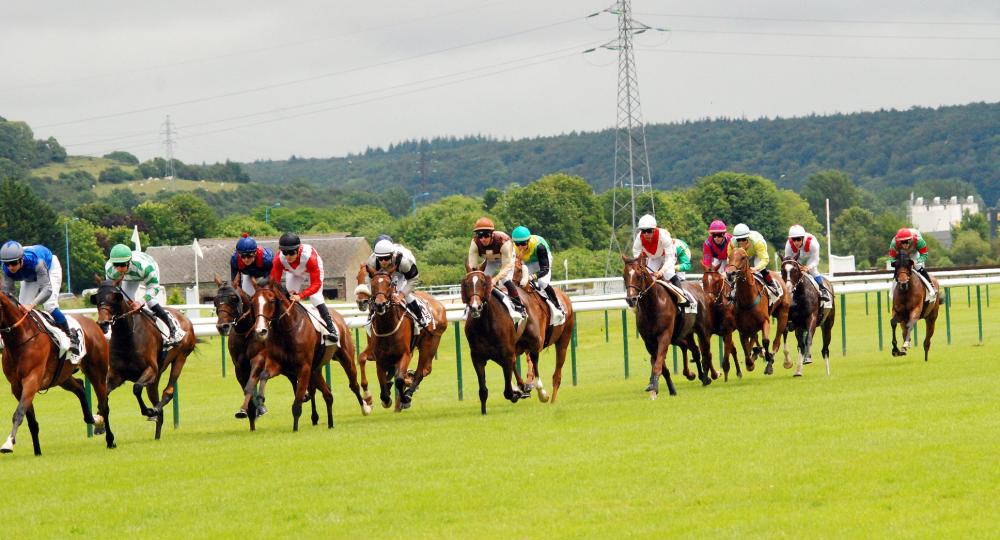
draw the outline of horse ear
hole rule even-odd
[[[630,260],[630,259],[625,253],[621,253],[621,258],[624,263],[628,263]]]
[[[92,294],[89,296],[89,300],[91,304],[92,305],[97,305],[97,299],[96,294]]]
[[[470,265],[468,261],[466,261],[465,264],[465,269],[467,274],[472,272],[473,271],[473,267]]]
[[[95,283],[98,285],[100,285],[103,283],[103,279],[99,274],[95,273],[94,274]]]
[[[218,288],[222,286],[222,282],[218,274],[215,274],[214,277],[214,282]]]

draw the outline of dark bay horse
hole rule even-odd
[[[720,362],[724,375],[724,380],[728,381],[728,375],[731,368],[730,357],[736,370],[737,377],[742,378],[742,372],[738,360],[736,349],[731,337],[736,328],[736,322],[733,304],[730,300],[731,286],[722,274],[717,271],[707,270],[702,275],[702,288],[705,294],[708,306],[709,326],[711,334],[720,336],[724,341],[723,355]]]
[[[744,249],[736,247],[731,254],[727,263],[726,273],[731,276],[735,284],[735,315],[748,371],[753,371],[757,354],[755,346],[752,354],[751,348],[760,331],[761,342],[766,364],[764,374],[769,375],[773,373],[774,354],[780,348],[785,331],[791,299],[787,286],[782,286],[783,296],[772,305],[769,305],[769,297],[765,286],[757,281],[749,264],[749,257]],[[771,317],[776,320],[776,331],[772,352],[770,337]],[[784,367],[789,370],[792,366],[786,343],[784,350]],[[774,272],[769,272],[773,280],[780,283],[781,276]]]
[[[525,343],[538,343],[544,339],[538,333],[537,324],[531,327],[526,320],[515,326],[505,305],[493,293],[494,284],[491,277],[481,270],[474,269],[466,264],[466,275],[461,282],[461,297],[467,308],[465,332],[478,381],[481,406],[481,414],[485,415],[488,396],[485,374],[486,363],[492,360],[502,367],[504,378],[504,397],[514,403],[523,397],[529,397],[519,387],[515,388],[512,378],[517,378],[518,385],[524,385],[516,369],[516,356],[525,350]]]
[[[931,342],[942,297],[940,293],[930,302],[925,302],[928,292],[922,280],[914,274],[913,261],[906,252],[900,252],[893,263],[894,271],[894,285],[891,323],[893,334],[893,356],[904,356],[910,346],[910,335],[920,319],[925,319],[926,331],[923,346],[925,353],[925,361],[927,361]],[[897,347],[896,330],[897,324],[903,324],[902,334],[903,340],[902,349]],[[931,282],[936,291],[941,291],[937,279],[932,277]]]
[[[382,406],[387,408],[391,405],[390,388],[394,383],[396,392],[396,412],[410,408],[412,398],[423,378],[431,372],[432,364],[442,337],[448,326],[447,316],[444,306],[430,295],[422,292],[414,292],[425,304],[433,319],[433,325],[423,329],[414,337],[417,325],[409,315],[403,298],[394,285],[391,272],[379,271],[371,274],[370,324],[369,351],[376,362]],[[419,351],[417,368],[407,383],[407,376],[414,347]]]
[[[799,360],[794,376],[802,376],[803,366],[812,362],[811,348],[817,325],[822,329],[822,355],[825,363],[827,375],[830,375],[829,351],[836,310],[835,302],[831,302],[831,308],[822,309],[820,294],[816,287],[806,281],[815,279],[810,275],[803,273],[801,264],[793,258],[785,258],[781,265],[782,278],[788,285],[791,290],[792,303],[789,311],[788,320],[784,337],[787,344],[787,331],[791,329],[795,333],[799,355]],[[827,279],[823,278],[824,284],[830,294],[831,299],[835,298],[833,286]]]
[[[705,297],[699,287],[685,284],[685,290],[692,294],[698,304],[698,314],[681,316],[674,294],[656,281],[647,266],[645,253],[636,258],[629,258],[623,255],[623,278],[626,291],[626,301],[630,307],[635,308],[636,326],[650,356],[651,372],[649,384],[646,388],[653,400],[659,395],[659,380],[662,375],[666,380],[670,396],[677,394],[668,369],[664,370],[664,360],[671,344],[690,350],[697,369],[699,379],[703,385],[709,385],[712,379],[718,378],[718,373],[712,365],[711,356],[709,322]]]
[[[227,347],[241,391],[245,388],[251,369],[251,359],[255,357],[263,345],[251,335],[253,328],[253,320],[250,300],[252,298],[244,292],[238,282],[221,281],[216,275],[215,280],[218,289],[213,301],[217,317],[216,328],[220,335],[228,338]],[[235,415],[239,419],[245,418],[250,414],[254,414],[258,417],[266,413],[264,394],[264,388],[266,381],[262,381],[258,391],[258,406],[250,411],[239,409]]]
[[[156,422],[155,438],[160,439],[163,421],[163,408],[174,398],[175,384],[181,373],[187,358],[195,349],[196,337],[191,323],[182,313],[170,308],[166,308],[175,318],[180,328],[186,332],[185,338],[167,351],[163,351],[164,336],[155,323],[153,316],[145,314],[128,300],[116,281],[102,280],[98,277],[99,285],[97,293],[91,297],[91,302],[97,305],[98,315],[97,323],[107,336],[110,331],[110,357],[108,377],[109,393],[126,381],[133,381],[133,391],[142,415]],[[161,395],[157,396],[159,383],[162,373],[170,367],[168,382]],[[152,407],[147,407],[142,395],[144,387],[150,400]]]
[[[528,369],[522,387],[523,392],[530,393],[532,389],[537,388],[539,401],[554,404],[561,384],[561,374],[566,358],[567,351],[571,343],[575,317],[570,299],[562,290],[552,287],[553,292],[557,295],[559,303],[565,315],[563,325],[551,326],[551,312],[546,302],[530,283],[529,283],[520,296],[527,312],[527,324],[532,328],[523,343],[527,358]],[[551,399],[544,387],[538,369],[540,353],[546,348],[555,344],[556,360],[552,380],[552,392]],[[522,260],[518,258],[515,264],[515,270],[512,277],[514,283],[520,283],[522,269]],[[540,341],[533,336],[542,336]]]
[[[93,386],[98,400],[98,416],[94,418],[88,405],[83,383],[71,375],[78,369],[67,360],[58,358],[58,348],[49,337],[38,318],[40,314],[27,312],[13,297],[0,292],[0,341],[3,345],[2,366],[18,404],[13,416],[11,432],[0,452],[11,453],[14,449],[17,431],[26,415],[32,439],[34,454],[41,455],[38,424],[33,406],[33,399],[38,392],[58,386],[76,395],[80,402],[85,423],[94,425],[95,434],[105,433],[107,449],[117,447],[110,427],[107,378],[108,366],[108,345],[95,321],[82,316],[70,315],[82,326],[86,354],[80,361],[79,367]]]

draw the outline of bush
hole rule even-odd
[[[125,151],[114,151],[101,157],[129,165],[137,165],[140,163],[137,157],[130,153]]]
[[[124,183],[138,178],[132,173],[124,170],[116,166],[103,170],[98,177],[98,181],[102,183],[113,183],[111,184]]]

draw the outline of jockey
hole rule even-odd
[[[521,288],[526,287],[529,281],[533,283],[533,288],[537,291],[543,290],[551,302],[560,313],[563,309],[557,296],[550,283],[551,277],[552,255],[550,246],[543,237],[531,234],[530,230],[524,226],[519,226],[512,230],[511,239],[514,244],[515,253],[522,260],[522,274],[520,282]]]
[[[128,296],[133,305],[138,305],[136,297],[140,286],[145,286],[143,302],[155,315],[167,325],[169,332],[164,344],[171,345],[178,341],[178,330],[172,319],[161,304],[165,301],[165,292],[161,286],[158,266],[154,259],[146,253],[139,251],[134,251],[124,244],[116,244],[111,250],[109,259],[105,265],[105,278],[120,282],[120,287]]]
[[[639,231],[633,243],[633,257],[639,257],[642,252],[646,254],[646,267],[653,272],[654,279],[665,279],[684,293],[685,298],[680,305],[685,306],[689,304],[686,291],[683,290],[681,277],[677,275],[676,248],[669,232],[663,228],[658,228],[656,220],[652,215],[646,214],[641,217],[638,224]]]
[[[922,234],[916,228],[900,228],[890,243],[889,250],[889,256],[893,261],[901,251],[909,254],[914,263],[914,267],[926,280],[928,284],[932,283],[929,275],[925,267],[928,251],[928,247],[926,241],[922,238]],[[931,284],[928,301],[933,300],[936,295],[936,291]]]
[[[678,238],[674,238],[675,254],[675,271],[680,281],[686,280],[686,272],[690,270],[692,266],[691,261],[691,253],[689,245],[683,240]]]
[[[773,280],[771,275],[767,268],[769,261],[769,255],[766,241],[760,233],[750,230],[746,224],[740,223],[735,226],[728,248],[729,256],[737,248],[743,248],[746,252],[752,265],[751,270],[756,273],[758,277],[762,279],[774,295],[778,295],[777,285]],[[733,290],[735,295],[735,287]]]
[[[493,282],[504,286],[512,302],[519,311],[525,311],[517,290],[512,281],[514,266],[514,247],[509,235],[501,231],[496,231],[493,221],[486,217],[482,217],[474,225],[474,236],[468,252],[468,265],[473,268],[477,268],[485,262],[485,273],[492,276]]]
[[[40,305],[51,315],[54,322],[71,340],[70,352],[74,355],[79,354],[79,337],[75,332],[71,332],[66,318],[59,308],[58,297],[62,279],[61,265],[57,257],[47,248],[41,245],[35,245],[24,247],[18,242],[11,240],[0,246],[0,261],[2,261],[2,273],[0,273],[0,290],[5,293],[13,294],[16,281],[22,281],[17,301],[29,311]]]
[[[254,279],[268,277],[272,270],[274,254],[270,249],[257,246],[255,240],[246,233],[243,233],[230,260],[231,280],[235,280],[238,274],[241,278],[240,282],[243,290],[246,294],[252,296],[255,291]]]
[[[419,271],[413,254],[409,249],[399,244],[395,243],[387,236],[376,242],[374,249],[366,264],[370,272],[375,272],[380,270],[391,271],[391,278],[398,291],[403,294],[407,307],[416,318],[416,322],[420,329],[427,327],[430,323],[431,319],[413,293],[413,289],[419,282]]]
[[[336,344],[339,340],[339,333],[332,319],[323,297],[322,288],[324,277],[323,261],[314,247],[308,244],[302,244],[298,235],[286,231],[279,239],[279,253],[271,268],[270,277],[273,282],[279,283],[285,274],[285,286],[289,293],[290,301],[297,302],[303,298],[308,299],[311,304],[315,306],[329,333],[325,338],[328,344]]]
[[[818,269],[820,258],[820,244],[814,235],[807,233],[801,225],[796,224],[790,227],[784,251],[784,257],[793,259],[802,266],[802,271],[812,276],[818,286],[822,300],[827,302],[831,300],[829,292]]]
[[[721,220],[716,219],[711,224],[709,228],[709,236],[705,241],[703,245],[703,254],[702,265],[706,271],[724,271],[725,262],[728,256],[728,249],[732,236],[727,232],[725,223]]]

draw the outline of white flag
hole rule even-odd
[[[140,238],[138,230],[136,225],[134,225],[133,234],[132,232],[131,240],[134,244],[136,251],[141,251]]]
[[[198,239],[194,239],[193,246],[194,254],[199,258],[204,258],[202,250],[197,240]]]

